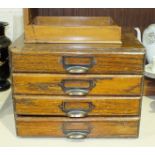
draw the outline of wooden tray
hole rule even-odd
[[[73,17],[65,16],[67,17],[63,17],[39,16],[36,12],[34,15],[33,9],[24,9],[25,37],[25,42],[34,43],[116,43],[120,44],[121,42],[121,27],[115,24],[115,22],[109,17],[78,17],[80,16]]]

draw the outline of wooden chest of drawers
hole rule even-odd
[[[29,44],[23,44],[23,40],[21,37],[11,48],[12,72],[13,92],[13,96],[17,134],[19,136],[41,136],[62,137],[75,138],[98,137],[137,137],[139,132],[139,128],[141,108],[141,100],[143,89],[143,72],[145,55],[145,51],[143,47],[131,33],[124,33],[122,36],[122,45],[112,44]]]

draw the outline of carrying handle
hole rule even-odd
[[[73,118],[71,117],[77,118],[86,117],[90,111],[93,111],[91,110],[95,107],[94,106],[91,102],[85,102],[85,104],[88,104],[88,108],[87,109],[85,108],[86,109],[82,108],[66,108],[66,105],[70,103],[68,102],[64,102],[60,105],[60,109],[68,115],[66,116]]]
[[[62,64],[64,69],[69,73],[77,74],[84,73],[88,72],[94,65],[95,64],[95,60],[94,57],[90,56],[63,56],[62,59]],[[79,59],[83,58],[81,59],[85,58],[83,59],[89,59],[89,63],[87,64],[69,64],[65,61],[69,58],[74,58]]]
[[[62,80],[60,84],[61,87],[65,94],[67,94],[71,96],[84,96],[88,94],[91,89],[95,86],[95,84],[93,80],[72,80],[68,79],[70,80],[66,79],[68,80]],[[68,87],[64,86],[69,82],[77,82],[81,83],[79,82],[84,82],[88,83],[89,86],[87,88],[79,87]]]

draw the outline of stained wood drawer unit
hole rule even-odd
[[[141,109],[141,99],[143,91],[143,72],[145,56],[145,51],[143,47],[131,33],[124,33],[122,36],[122,44],[67,44],[34,44],[30,43],[24,44],[23,37],[19,38],[15,44],[11,47],[11,51],[13,96],[16,124],[18,136],[38,136],[65,137],[69,138],[104,137],[138,137]]]

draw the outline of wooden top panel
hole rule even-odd
[[[144,52],[145,50],[143,46],[136,38],[133,33],[129,32],[131,33],[123,33],[122,36],[122,44],[74,44],[76,43],[72,44],[36,44],[30,43],[24,44],[24,38],[23,36],[19,37],[11,47],[11,51],[14,52],[52,52],[50,51],[57,52],[74,52],[74,50],[82,50],[82,52],[87,51],[88,53],[88,50],[92,52],[116,52]]]

